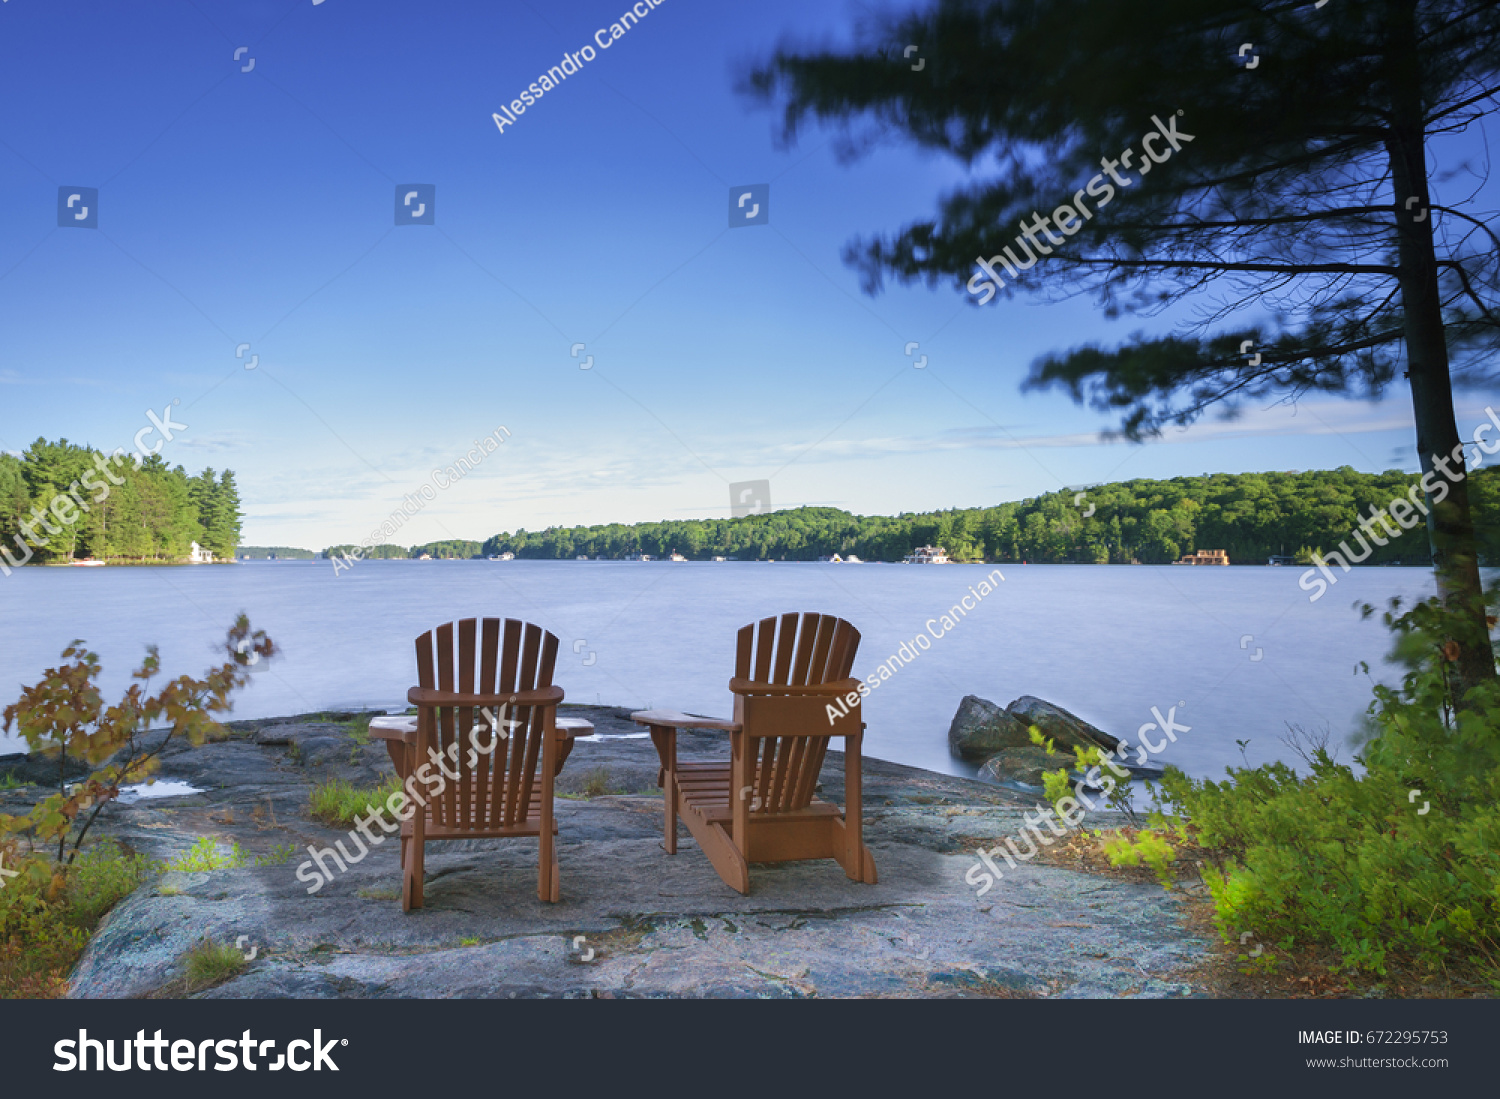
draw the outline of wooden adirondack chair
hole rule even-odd
[[[554,780],[572,749],[572,734],[593,729],[586,721],[559,723],[555,712],[565,693],[552,682],[559,639],[538,626],[512,619],[470,619],[441,626],[415,639],[419,685],[408,692],[408,702],[419,709],[416,719],[371,722],[371,735],[385,740],[402,782],[428,802],[401,827],[402,902],[405,912],[423,906],[424,847],[427,841],[523,836],[540,838],[538,895],[544,902],[559,900],[559,872],[555,845]],[[430,782],[409,782],[428,763]]]
[[[637,711],[632,719],[648,727],[662,763],[659,781],[666,795],[665,849],[675,854],[679,814],[723,880],[741,894],[749,891],[748,863],[834,858],[852,880],[873,884],[878,881],[873,856],[862,840],[861,771],[862,720],[858,694],[850,705],[846,697],[857,690],[858,681],[848,678],[861,636],[850,623],[830,615],[792,613],[745,626],[739,631],[735,675],[728,684],[734,696],[734,719],[728,722],[665,710]],[[678,763],[675,740],[678,727],[729,731],[731,750],[729,763]],[[843,737],[845,749],[845,810],[813,797],[824,756],[832,737]]]

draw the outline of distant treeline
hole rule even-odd
[[[579,556],[617,558],[642,553],[661,557],[675,551],[695,560],[716,556],[809,561],[835,553],[871,561],[898,561],[919,545],[943,546],[956,561],[1166,564],[1198,549],[1226,549],[1232,562],[1264,565],[1271,555],[1290,555],[1305,563],[1315,551],[1335,549],[1356,528],[1360,518],[1402,496],[1420,478],[1397,471],[1369,475],[1344,466],[1329,472],[1226,474],[1114,483],[1087,489],[1075,505],[1075,491],[1062,491],[995,507],[883,516],[857,516],[833,508],[804,508],[741,518],[562,528],[499,534],[482,544],[482,556],[513,552],[518,558],[569,559]],[[1483,562],[1500,565],[1500,472],[1486,469],[1469,475]],[[1376,550],[1367,563],[1429,564],[1431,560],[1424,529],[1420,526]]]
[[[61,440],[53,444],[39,437],[20,457],[0,452],[0,544],[11,564],[88,558],[145,561],[186,559],[194,542],[221,557],[232,557],[240,535],[242,512],[232,472],[207,469],[194,476],[154,455],[143,459],[138,469],[133,458],[107,456],[98,450]]]
[[[313,551],[299,548],[278,546],[268,547],[239,546],[236,551],[237,556],[242,559],[249,559],[258,560],[275,558],[280,559],[311,560],[316,559],[318,555]]]
[[[675,551],[691,559],[722,557],[813,561],[836,553],[872,561],[898,561],[921,545],[941,546],[957,561],[1167,564],[1199,549],[1224,549],[1235,564],[1265,564],[1273,554],[1307,564],[1315,552],[1335,549],[1374,508],[1385,508],[1420,480],[1418,476],[1394,471],[1367,475],[1346,466],[1331,472],[1227,474],[1111,483],[1078,492],[1067,490],[994,507],[884,516],[858,516],[833,508],[802,508],[751,517],[572,527],[499,534],[482,543],[455,539],[411,547],[380,545],[362,551],[363,558],[475,558],[511,553],[522,559],[622,558],[642,553],[661,558]],[[1469,475],[1484,564],[1500,564],[1500,471],[1481,469]],[[1424,528],[1418,527],[1376,549],[1366,564],[1431,564]],[[324,555],[340,556],[355,546],[329,546]]]
[[[358,552],[357,556],[362,559],[421,559],[424,555],[436,559],[469,559],[482,556],[482,542],[456,539],[436,542],[419,546],[403,547],[391,544],[380,544],[362,548],[351,544],[343,544],[326,548],[321,555],[331,559]]]

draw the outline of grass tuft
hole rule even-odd
[[[205,939],[191,948],[183,958],[183,979],[188,993],[198,992],[221,984],[238,975],[247,965],[246,959],[240,950],[233,945],[213,942]]]
[[[185,852],[176,859],[165,864],[161,869],[185,873],[277,866],[287,864],[297,849],[291,844],[280,845],[265,855],[253,856],[236,842],[231,843],[229,850],[224,852],[213,837],[202,836]]]
[[[336,778],[321,784],[312,791],[310,809],[313,817],[331,825],[348,827],[354,824],[356,818],[366,816],[374,808],[385,804],[391,796],[402,789],[399,777],[392,775],[381,786],[373,788],[357,788],[345,780]]]

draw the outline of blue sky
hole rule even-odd
[[[244,542],[319,547],[364,536],[431,475],[503,424],[508,443],[403,530],[407,543],[553,525],[728,515],[730,482],[770,478],[773,506],[831,505],[866,514],[990,504],[1082,483],[1220,471],[1415,467],[1405,397],[1374,404],[1321,399],[1251,410],[1231,425],[1213,421],[1145,447],[1098,441],[1104,419],[1057,394],[1021,394],[1019,384],[1035,355],[1088,340],[1112,341],[1165,320],[1107,322],[1087,300],[1045,305],[1028,298],[975,310],[954,289],[896,288],[870,299],[838,257],[845,242],[913,220],[960,178],[954,165],[901,146],[843,165],[815,132],[790,151],[776,148],[774,117],[733,93],[735,72],[784,37],[839,40],[862,10],[857,4],[788,2],[722,5],[668,0],[500,134],[490,115],[626,8],[620,0],[517,3],[167,0],[147,5],[8,0],[0,11],[0,449],[18,450],[38,436],[120,447],[167,405],[188,429],[163,450],[169,462],[236,470],[245,506]],[[730,230],[726,219],[732,186],[771,183],[771,224]],[[60,186],[98,187],[98,231],[57,228]],[[436,225],[394,226],[397,184],[436,185]],[[1458,401],[1464,435],[1482,418],[1480,394]]]

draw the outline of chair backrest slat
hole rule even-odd
[[[789,676],[797,632],[798,614],[791,613],[782,616],[777,634],[777,652],[775,669],[771,680],[772,684],[783,685],[790,683]]]
[[[492,769],[503,765],[505,742],[498,738],[504,727],[497,729],[482,712],[475,715],[471,726],[470,747],[490,747],[490,751],[479,751],[474,776],[475,817],[480,820],[488,820],[495,802],[494,788],[491,775]],[[500,649],[500,619],[487,618],[482,621],[480,644],[480,664],[477,690],[481,693],[491,693],[497,690],[497,680]],[[491,708],[496,721],[501,719],[497,708]]]
[[[821,617],[814,613],[807,613],[802,616],[797,633],[797,642],[794,661],[789,678],[786,682],[790,685],[806,685],[817,632]]]
[[[509,808],[512,824],[524,819],[530,800],[542,736],[540,714],[536,708],[527,706],[522,722],[526,739],[524,761],[521,770],[521,784],[517,798]],[[526,627],[520,675],[523,689],[529,689],[536,679],[540,654],[542,629],[529,623]]]
[[[452,624],[445,624],[436,631],[438,676],[438,689],[451,691],[456,690],[453,665],[453,638],[454,632]],[[434,800],[434,818],[440,823],[450,826],[455,826],[456,793],[449,781],[444,787],[442,794]],[[440,754],[446,754],[449,744],[453,741],[454,712],[450,707],[439,710],[439,718],[435,747]]]
[[[458,622],[457,680],[459,692],[473,693],[475,688],[476,662],[476,621],[472,617]],[[461,767],[461,777],[456,783],[456,820],[459,827],[474,828],[473,797],[474,793],[472,767]],[[455,713],[455,739],[458,754],[467,755],[468,741],[477,712],[471,707],[457,709]]]
[[[496,757],[493,765],[492,800],[498,810],[514,802],[511,778],[512,768],[519,769],[522,756],[516,751],[518,743],[524,744],[524,738],[517,738],[518,725],[512,724],[501,729],[505,736],[495,753]],[[506,619],[503,623],[503,640],[500,670],[499,690],[501,694],[517,690],[517,667],[520,660],[523,623],[514,619]],[[505,717],[508,722],[518,722],[518,714],[508,707]]]

